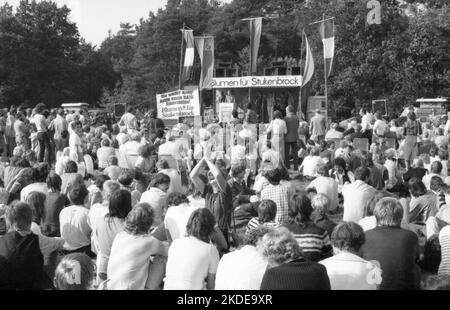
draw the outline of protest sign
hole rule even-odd
[[[178,119],[180,117],[187,117],[200,116],[199,93],[198,89],[194,90],[179,90],[174,92],[162,94],[157,95],[157,103],[158,117],[164,120]]]
[[[233,119],[232,114],[233,109],[234,107],[234,103],[230,103],[224,102],[223,103],[219,103],[219,121],[223,123],[227,123],[231,121]]]

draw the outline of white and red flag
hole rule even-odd
[[[186,43],[186,48],[184,60],[184,64],[182,74],[181,84],[183,84],[188,81],[190,80],[192,72],[194,60],[195,53],[194,40],[193,30],[188,30],[182,29],[183,37]]]
[[[325,77],[329,77],[331,73],[333,63],[335,46],[334,23],[334,19],[328,19],[320,23],[319,28],[320,34],[322,39],[324,51],[325,71]]]

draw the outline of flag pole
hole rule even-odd
[[[326,21],[335,19],[335,17],[330,17],[325,19],[325,15],[323,13],[323,17],[322,20],[317,21],[309,24],[309,25],[313,25],[319,23],[325,22]]]
[[[183,89],[182,88],[182,82],[183,64],[183,58],[184,40],[184,31],[186,27],[184,22],[183,21],[182,36],[180,52],[180,59],[179,76],[179,90]]]
[[[304,33],[304,29],[302,29],[302,32],[301,37],[302,35],[300,50],[300,70],[300,74],[302,74],[302,82],[300,86],[299,95],[299,101],[297,114],[300,120],[302,120],[302,95],[303,81],[304,75],[303,77],[302,62],[302,57],[303,41],[305,36]]]
[[[326,63],[325,54],[324,55],[324,69],[325,87],[325,92],[326,114],[328,118],[328,97],[327,80]],[[335,17],[331,18],[325,19],[325,14],[323,14],[323,18],[322,22],[324,23],[327,20],[335,19],[333,18]],[[325,53],[325,49],[324,52]]]

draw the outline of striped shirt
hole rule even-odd
[[[441,262],[439,268],[438,274],[450,274],[450,225],[445,227],[440,231],[439,236],[439,240],[441,248]]]
[[[246,230],[246,234],[250,231],[256,228],[261,225],[270,228],[275,228],[279,226],[280,225],[274,222],[270,222],[262,223],[260,222],[258,217],[255,217],[251,219],[247,225]]]
[[[323,259],[330,257],[332,254],[332,249],[330,240],[327,232],[323,229],[319,227],[315,224],[310,221],[308,222],[299,224],[294,222],[284,225],[287,228],[293,233],[298,243],[302,249],[304,256],[309,260],[317,262]]]
[[[274,185],[270,184],[263,189],[261,193],[261,201],[266,200],[271,200],[275,202],[277,206],[277,210],[275,220],[275,222],[279,224],[283,224],[289,220],[288,211],[288,187],[281,185]]]

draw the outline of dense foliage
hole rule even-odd
[[[307,33],[316,60],[316,72],[309,86],[312,94],[323,94],[324,88],[322,46],[316,25],[309,25],[323,16],[334,16],[336,27],[336,45],[334,69],[328,83],[330,102],[335,112],[344,116],[356,107],[369,106],[372,99],[388,99],[393,110],[420,97],[450,96],[450,7],[446,0],[427,0],[415,1],[379,0],[382,5],[382,25],[366,25],[366,1],[344,0],[234,0],[222,5],[219,1],[197,0],[168,0],[166,7],[142,20],[137,27],[124,23],[117,34],[110,34],[98,50],[82,41],[75,25],[68,20],[69,10],[65,7],[59,8],[51,2],[22,1],[16,13],[7,4],[0,8],[0,102],[4,105],[43,102],[56,106],[63,102],[76,101],[107,104],[117,102],[125,102],[136,105],[154,106],[156,94],[177,88],[180,57],[181,29],[183,24],[193,29],[195,35],[210,34],[216,38],[216,59],[233,62],[245,71],[248,64],[249,30],[243,18],[265,16],[261,43],[258,73],[274,58],[289,56],[299,58],[302,45],[302,30]],[[192,84],[199,80],[199,61],[197,55]]]

